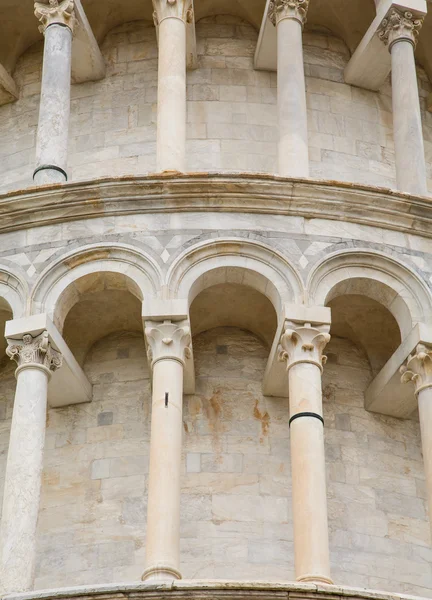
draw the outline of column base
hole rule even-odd
[[[181,573],[175,568],[167,565],[159,564],[147,568],[144,572],[141,579],[144,581],[159,580],[169,580],[176,579],[176,580],[183,579]]]
[[[303,583],[310,583],[321,584],[332,585],[334,584],[333,580],[325,576],[308,574],[307,575],[301,576],[296,578],[296,582]]]

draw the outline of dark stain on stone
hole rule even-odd
[[[256,400],[254,409],[253,414],[254,414],[254,418],[260,421],[261,422],[262,436],[267,436],[268,434],[270,423],[270,417],[267,411],[265,413],[261,413],[258,406],[260,400]]]

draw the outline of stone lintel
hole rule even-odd
[[[274,340],[270,353],[265,372],[262,386],[263,394],[267,396],[288,397],[288,389],[287,366],[286,361],[281,361],[279,356],[280,352],[280,340],[285,330],[286,322],[302,325],[309,322],[313,327],[315,325],[324,326],[324,329],[329,330],[331,322],[331,312],[330,308],[322,306],[309,306],[290,304],[286,303],[283,308],[282,316],[279,321]]]
[[[72,83],[81,83],[100,80],[104,78],[106,73],[106,66],[98,44],[88,21],[80,0],[74,0],[76,22],[74,30],[74,34],[72,48]]]
[[[0,106],[13,102],[17,100],[19,96],[19,92],[14,80],[5,68],[0,63]]]
[[[142,313],[143,327],[145,331],[147,322],[158,322],[171,321],[175,323],[186,320],[190,329],[189,310],[189,304],[187,299],[171,299],[163,300],[154,298],[150,298],[143,301]],[[183,388],[184,394],[195,394],[195,376],[193,352],[193,346],[191,341],[190,348],[190,358],[185,362],[184,373],[184,381]]]
[[[54,349],[60,352],[63,358],[63,365],[53,373],[48,388],[48,401],[50,406],[54,408],[83,403],[92,402],[92,386],[59,332],[46,314],[39,314],[6,322],[5,336],[9,342],[22,339],[24,334],[30,334],[34,337],[40,334],[44,331],[48,331],[49,341]]]
[[[273,71],[277,71],[277,30],[268,17],[270,4],[271,0],[266,0],[263,17],[254,58],[254,68],[258,70]]]
[[[374,91],[378,91],[383,85],[391,70],[391,56],[388,48],[379,37],[378,34],[383,20],[392,8],[411,12],[417,17],[424,17],[427,12],[427,7],[426,0],[403,0],[398,2],[391,0],[382,0],[377,9],[377,14],[375,18],[348,63],[345,69],[345,82],[352,85]]]
[[[401,381],[400,367],[406,363],[409,356],[415,351],[418,344],[432,344],[432,327],[424,324],[417,324],[403,341],[366,390],[365,395],[365,409],[369,411],[403,419],[409,418],[417,409],[417,401],[414,386],[410,385],[404,385]]]

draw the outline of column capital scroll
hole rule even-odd
[[[155,26],[158,27],[161,21],[167,18],[176,18],[188,23],[192,23],[194,19],[194,12],[192,0],[152,0],[154,12],[153,13],[153,18]]]
[[[147,343],[147,350],[148,360],[152,367],[158,360],[169,359],[176,360],[180,362],[184,365],[186,361],[192,357],[191,342],[191,333],[188,321],[173,322],[169,320],[161,322],[146,321],[145,336]]]
[[[286,321],[283,333],[280,340],[279,353],[279,361],[287,363],[287,371],[293,366],[300,363],[307,363],[315,365],[323,372],[323,365],[327,362],[327,357],[323,355],[323,350],[330,340],[329,329],[329,325],[313,325],[309,323],[300,324]]]
[[[309,4],[309,0],[271,0],[269,5],[268,16],[271,22],[276,26],[282,19],[291,19],[296,20],[303,26],[305,26]]]
[[[8,343],[6,350],[6,354],[17,363],[19,369],[27,367],[43,367],[51,373],[55,371],[62,366],[62,354],[53,348],[49,340],[49,335],[47,331],[43,331],[42,333],[34,337],[30,334],[25,334],[21,340],[17,340],[7,339]]]
[[[415,392],[417,396],[421,390],[432,388],[432,348],[423,344],[418,344],[415,350],[408,358],[405,364],[400,367],[401,379],[402,384],[412,382],[415,386]]]
[[[74,0],[48,0],[48,2],[40,2],[36,1],[34,4],[34,13],[41,24],[39,27],[40,32],[44,34],[46,30],[50,25],[57,24],[66,26],[73,31],[76,20],[74,6]]]
[[[398,41],[403,40],[410,42],[415,47],[417,43],[419,34],[425,17],[420,17],[407,10],[400,10],[392,7],[382,22],[378,30],[378,36],[390,50],[393,44]]]

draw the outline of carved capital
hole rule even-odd
[[[432,387],[432,347],[428,347],[423,344],[418,344],[414,352],[408,358],[405,364],[400,369],[401,375],[401,382],[404,383],[412,382],[415,386],[415,391],[416,395],[421,391],[430,387]]]
[[[147,344],[147,353],[149,362],[152,366],[158,361],[164,359],[171,359],[180,361],[183,365],[192,356],[191,347],[191,335],[190,328],[187,321],[182,321],[174,324],[172,321],[155,322],[148,321],[146,324],[145,333]]]
[[[59,24],[67,26],[73,31],[75,22],[74,0],[49,0],[46,2],[35,2],[34,7],[35,11],[35,15],[40,22],[39,30],[44,33],[48,26],[55,24]]]
[[[379,27],[378,32],[379,38],[388,46],[390,51],[392,46],[396,41],[403,40],[409,41],[415,47],[417,43],[420,30],[423,24],[424,18],[415,16],[412,12],[408,11],[399,10],[395,8],[391,8]]]
[[[323,355],[323,350],[330,340],[329,329],[329,325],[318,325],[314,326],[309,323],[301,324],[295,324],[286,320],[284,331],[280,339],[279,354],[279,360],[283,362],[287,362],[287,370],[296,364],[303,363],[315,364],[323,372],[323,366],[327,360],[327,357]]]
[[[42,366],[53,372],[62,366],[62,357],[61,353],[53,349],[49,340],[48,332],[44,331],[39,335],[34,337],[30,334],[25,334],[22,340],[12,340],[8,339],[8,345],[6,349],[6,353],[11,359],[16,361],[18,367],[30,366]]]
[[[194,19],[193,3],[192,0],[152,0],[154,12],[153,13],[153,19],[156,27],[158,27],[161,21],[166,18],[177,18],[182,20],[186,23],[191,23]]]
[[[268,16],[272,23],[276,26],[278,22],[284,19],[293,19],[298,21],[303,27],[306,22],[307,13],[309,5],[309,0],[272,0],[269,5]]]

